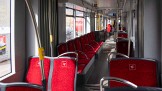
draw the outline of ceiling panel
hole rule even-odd
[[[101,8],[118,8],[116,7],[117,5],[117,0],[98,0],[97,3],[98,3],[98,7]]]
[[[97,4],[99,8],[116,8],[117,4],[117,0],[83,0],[91,4]]]

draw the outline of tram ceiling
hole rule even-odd
[[[135,6],[137,0],[83,0],[92,5],[96,4],[96,5],[99,11],[100,10],[104,10],[102,11],[108,14],[115,13],[118,11],[116,10],[124,10],[121,12],[125,12],[129,11],[130,8],[130,1],[132,4],[131,5],[134,6]]]

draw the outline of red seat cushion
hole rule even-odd
[[[140,59],[134,58],[136,59],[131,58],[127,59],[128,58],[121,58],[123,59],[119,58],[121,59],[114,59],[110,61],[110,76],[115,77],[121,78],[129,81],[132,82],[138,86],[143,86],[156,87],[158,86],[157,71],[158,73],[157,68],[157,64],[154,60],[152,61],[151,61],[147,59]],[[120,83],[114,82],[110,82],[110,86],[113,87],[126,86]]]

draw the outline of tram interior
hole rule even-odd
[[[10,3],[10,21],[14,21],[15,23],[9,22],[10,28],[3,27],[1,23],[3,19],[1,14],[0,15],[0,45],[0,69],[0,91],[74,91],[162,91],[161,84],[161,38],[162,20],[161,14],[162,4],[162,0],[87,0],[12,0],[8,0]],[[6,10],[2,10],[0,4],[0,14]],[[10,31],[4,32],[5,29]]]

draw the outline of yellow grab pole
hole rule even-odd
[[[46,91],[46,83],[44,71],[44,64],[43,59],[44,61],[44,49],[41,44],[39,33],[39,31],[36,20],[33,9],[31,5],[31,4],[30,0],[25,0],[27,7],[29,11],[29,13],[32,19],[32,21],[34,25],[35,30],[38,43],[38,46],[39,50],[38,48],[39,54],[40,66],[42,77],[42,79],[43,91]]]

